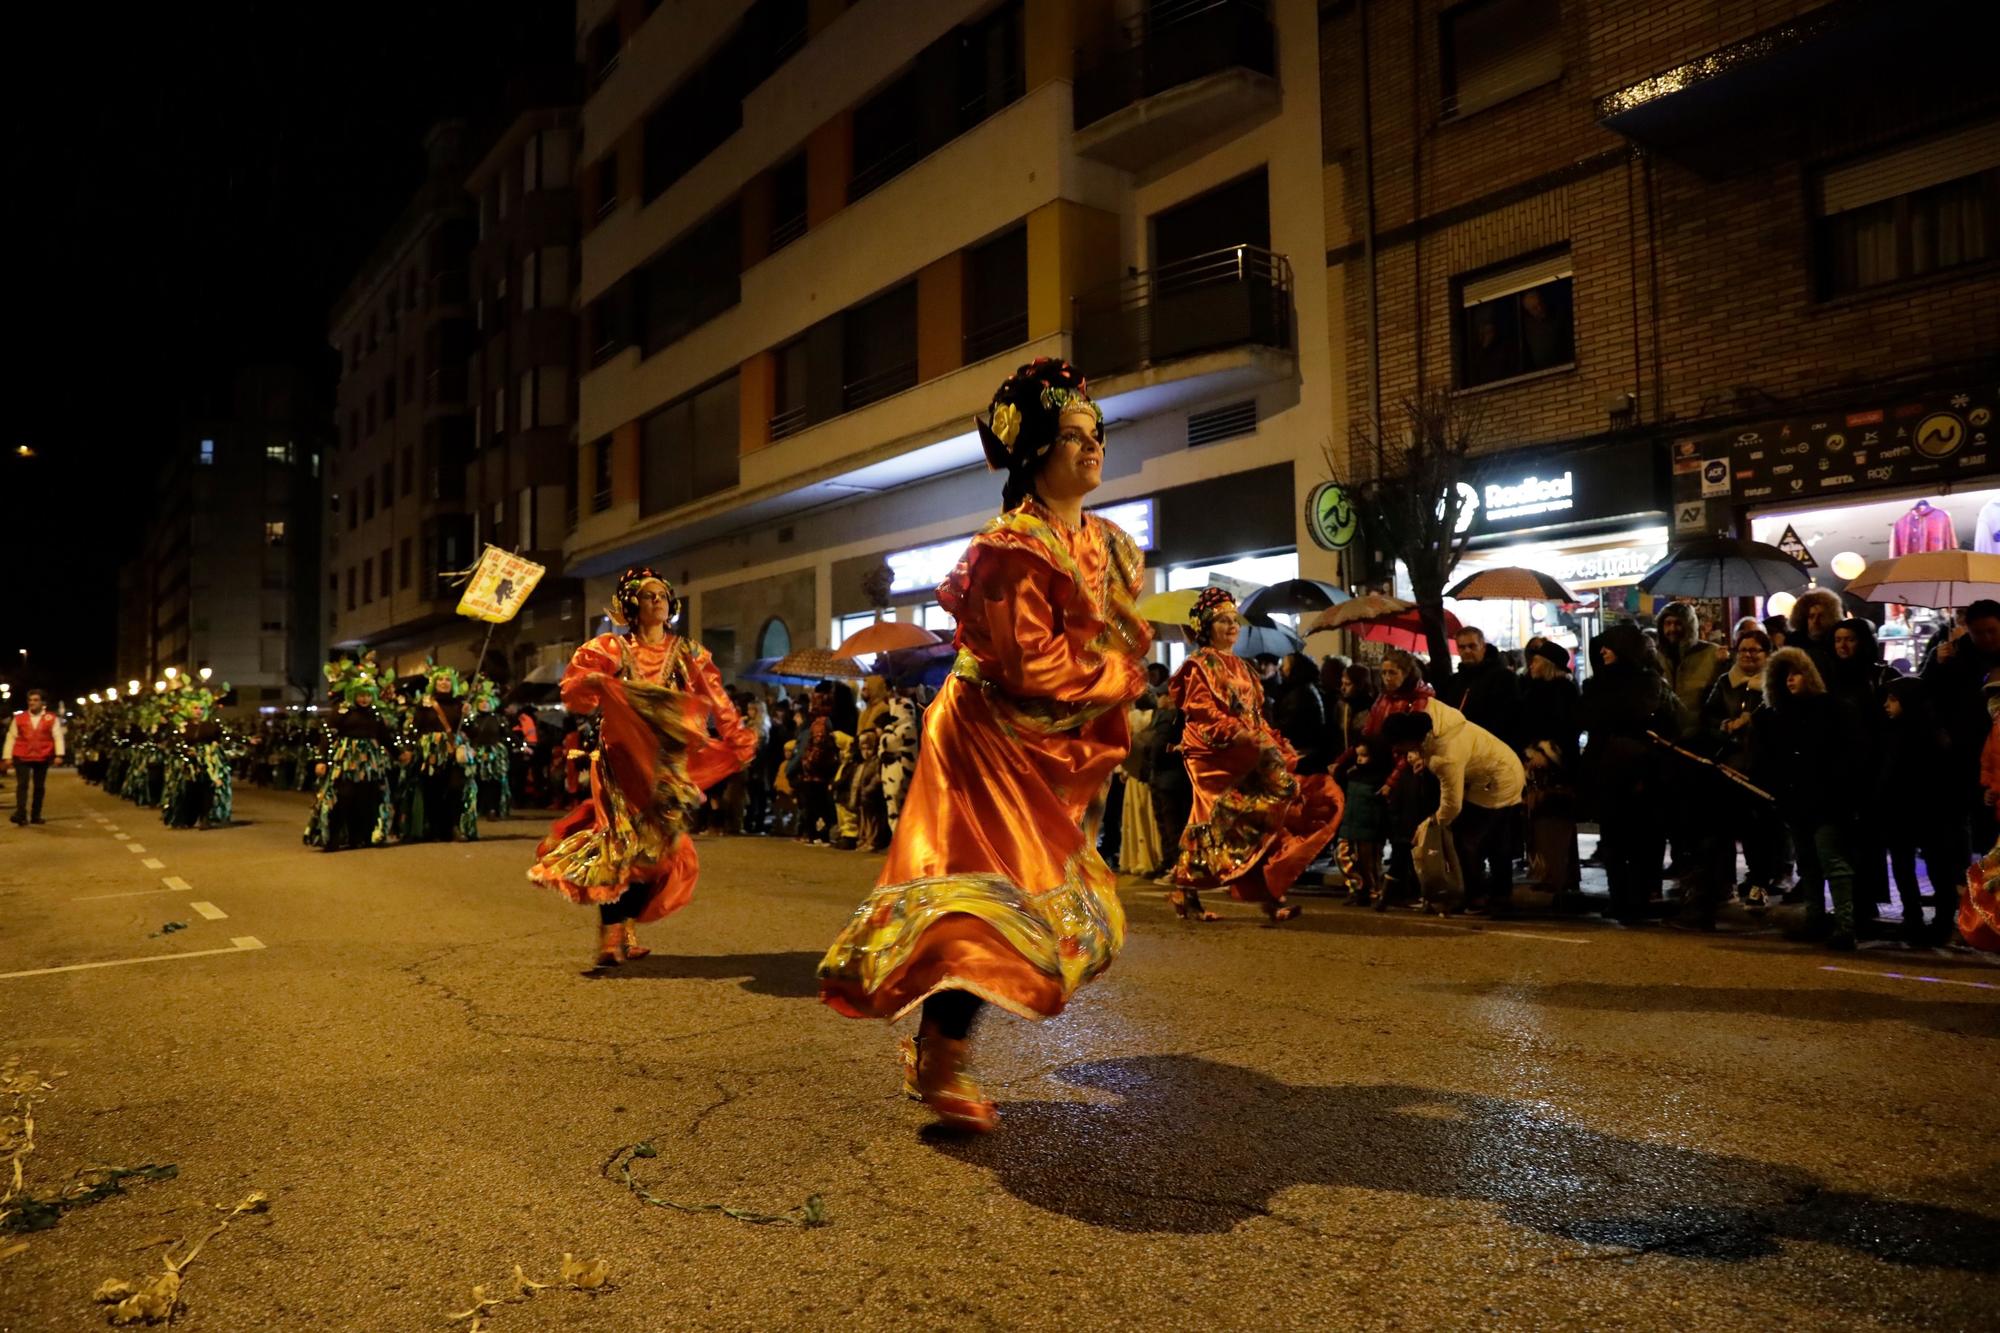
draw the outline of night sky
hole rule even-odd
[[[116,566],[139,544],[159,455],[195,394],[249,360],[292,360],[334,380],[324,332],[330,307],[423,178],[423,130],[441,115],[466,115],[478,132],[498,120],[510,76],[570,56],[574,7],[566,0],[275,0],[261,4],[205,0],[186,6],[10,6],[4,55],[8,130],[9,344],[3,463],[13,577],[0,604],[0,675],[68,697],[110,681],[115,666]]]

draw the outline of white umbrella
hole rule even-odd
[[[1848,593],[1868,601],[1901,604],[1941,609],[1958,609],[1982,599],[2000,599],[2000,555],[1958,550],[1914,553],[1873,562],[1845,587]]]

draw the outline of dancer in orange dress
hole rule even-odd
[[[590,757],[590,798],[551,827],[527,876],[577,902],[598,905],[601,927],[594,971],[650,953],[637,942],[635,923],[656,921],[685,906],[694,892],[699,863],[687,827],[706,790],[748,764],[758,744],[730,701],[710,654],[696,642],[666,631],[675,606],[671,587],[649,567],[632,567],[622,572],[614,590],[611,618],[631,634],[606,633],[577,649],[562,679],[562,697],[569,712],[599,714],[599,745]]]
[[[1342,810],[1342,795],[1326,774],[1296,775],[1297,755],[1264,718],[1262,690],[1248,663],[1232,651],[1243,622],[1229,592],[1209,587],[1197,598],[1188,626],[1198,646],[1176,673],[1169,687],[1171,702],[1186,715],[1183,751],[1193,791],[1193,812],[1181,840],[1170,901],[1183,919],[1213,921],[1216,915],[1203,909],[1198,889],[1225,885],[1238,900],[1258,903],[1275,924],[1298,914],[1300,907],[1285,900],[1291,886],[1334,834]]]
[[[1099,793],[1129,748],[1127,706],[1142,691],[1149,631],[1135,609],[1142,559],[1128,535],[1081,507],[1100,481],[1104,450],[1102,419],[1081,376],[1064,362],[1038,358],[1002,383],[979,430],[990,466],[1007,471],[1002,513],[978,534],[938,595],[958,623],[954,671],[925,715],[922,746],[878,887],[858,908],[819,966],[822,999],[846,1016],[896,1019],[921,1006],[918,1038],[904,1045],[906,1087],[948,1124],[981,1132],[996,1127],[998,1110],[963,1070],[973,1018],[989,1003],[1030,1020],[1059,1014],[1077,988],[1106,970],[1123,943],[1125,923],[1112,872],[1096,851]]]

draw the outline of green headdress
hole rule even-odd
[[[328,662],[323,669],[330,697],[352,707],[361,693],[372,693],[378,702],[383,698],[384,685],[374,653],[370,651],[358,659],[344,659]]]
[[[427,695],[437,695],[440,682],[447,687],[444,693],[451,698],[464,695],[466,691],[465,683],[459,672],[452,668],[439,666],[427,659],[425,671],[427,678]]]

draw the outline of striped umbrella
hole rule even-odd
[[[1348,625],[1381,619],[1414,610],[1414,603],[1379,593],[1369,593],[1346,601],[1319,613],[1301,627],[1307,633],[1336,629]]]
[[[1574,603],[1578,599],[1553,577],[1543,572],[1523,567],[1501,567],[1475,572],[1446,592],[1445,596],[1454,600],[1505,600]]]

